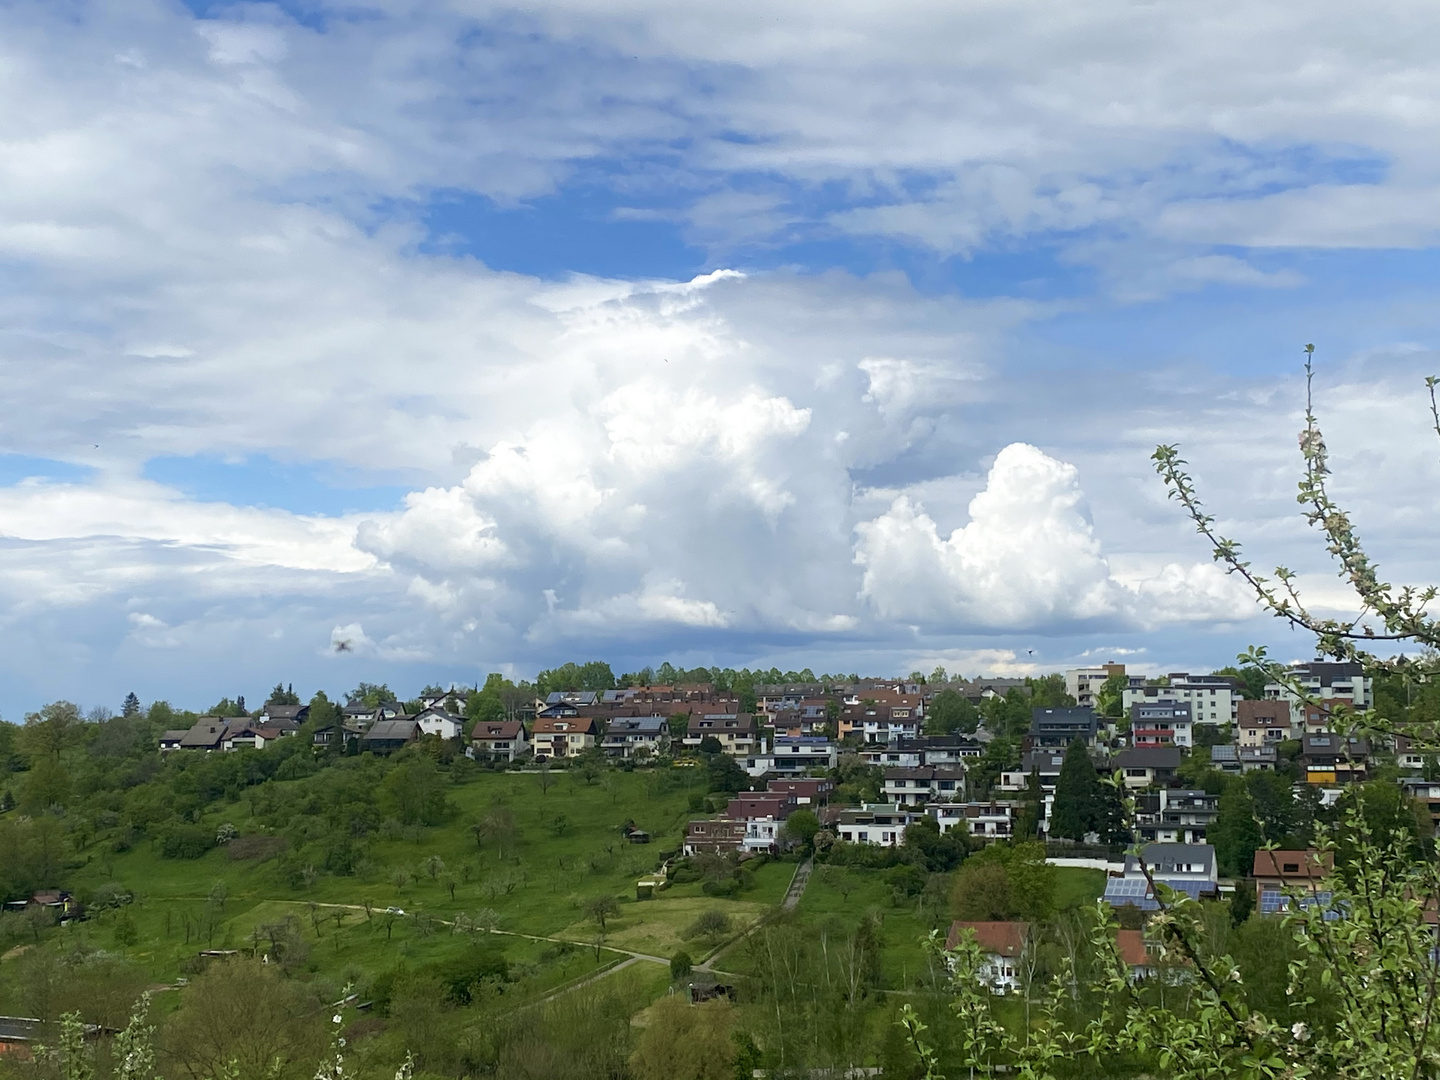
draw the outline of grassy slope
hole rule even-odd
[[[1066,867],[1058,867],[1056,871],[1055,906],[1059,910],[1089,905],[1101,896],[1104,890],[1106,874],[1101,870]]]
[[[599,927],[583,915],[583,902],[599,895],[616,896],[621,912],[607,920],[604,942],[666,957],[682,946],[681,934],[702,910],[722,908],[737,927],[748,925],[781,899],[795,867],[785,862],[764,866],[755,874],[755,887],[734,900],[705,897],[697,884],[672,887],[645,902],[635,901],[635,882],[655,871],[661,851],[678,848],[689,809],[684,773],[672,791],[651,772],[614,772],[603,783],[587,784],[579,776],[561,775],[547,792],[532,775],[488,772],[448,791],[456,812],[445,825],[425,830],[418,840],[371,838],[367,847],[368,873],[350,877],[319,876],[313,885],[296,889],[282,879],[275,864],[232,861],[222,847],[196,860],[165,859],[148,844],[118,855],[94,846],[76,884],[82,889],[117,880],[135,892],[138,902],[126,910],[140,931],[138,943],[125,951],[167,982],[198,949],[245,947],[254,928],[294,914],[301,921],[315,974],[338,981],[405,962],[429,962],[465,947],[465,939],[441,925],[424,933],[424,919],[448,922],[458,914],[494,909],[505,931],[593,943]],[[519,843],[501,859],[493,845],[479,847],[467,827],[498,803],[510,808],[519,826]],[[256,830],[245,798],[207,814],[206,827],[232,822],[242,835]],[[186,916],[196,928],[205,916],[207,895],[223,882],[227,901],[212,933],[185,935]],[[110,948],[116,915],[106,914],[77,931]],[[431,880],[420,864],[437,854],[457,881],[453,898],[441,879]],[[629,818],[652,835],[651,845],[631,845],[620,836],[620,825]],[[511,938],[512,959],[525,963],[530,943]],[[399,888],[391,880],[394,868],[406,868],[415,880]],[[580,961],[571,957],[553,981],[579,974]],[[337,930],[332,910],[322,905],[351,905]],[[393,920],[383,913],[389,905],[404,908],[407,917]],[[318,928],[312,920],[312,903],[320,906]],[[369,902],[372,915],[357,909]]]

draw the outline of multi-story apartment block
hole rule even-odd
[[[1227,676],[1205,675],[1191,675],[1187,673],[1172,673],[1165,684],[1148,681],[1138,676],[1130,676],[1130,684],[1123,692],[1123,703],[1127,716],[1132,706],[1143,704],[1183,703],[1190,705],[1193,724],[1211,724],[1228,728],[1236,722],[1241,694],[1237,680]]]
[[[1192,707],[1188,702],[1173,701],[1137,702],[1132,713],[1132,742],[1136,748],[1147,748],[1167,746],[1188,747],[1193,745]]]
[[[1065,749],[1074,739],[1079,738],[1088,746],[1094,746],[1097,733],[1097,723],[1093,709],[1089,707],[1037,707],[1032,710],[1032,721],[1030,736],[1034,748],[1050,748]]]
[[[1304,691],[1304,697],[1317,701],[1344,702],[1352,709],[1363,710],[1373,706],[1374,680],[1364,675],[1362,664],[1350,662],[1328,662],[1316,660],[1292,666],[1289,670],[1290,676]],[[1301,704],[1302,696],[1290,687],[1279,683],[1272,683],[1265,686],[1266,699],[1286,699],[1294,706]]]
[[[1139,840],[1146,843],[1202,844],[1206,842],[1206,832],[1218,815],[1219,796],[1209,794],[1202,790],[1162,789],[1155,793],[1138,795],[1136,805],[1136,833]]]
[[[1125,665],[1112,662],[1101,666],[1070,669],[1065,672],[1066,693],[1075,700],[1077,706],[1097,707],[1098,703],[1096,697],[1104,683],[1114,675],[1125,676]]]

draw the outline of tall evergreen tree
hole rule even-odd
[[[1043,791],[1037,766],[1032,769],[1027,779],[1027,783],[1015,829],[1015,841],[1019,842],[1037,839],[1039,828],[1043,798]]]
[[[1098,816],[1099,784],[1095,769],[1083,740],[1076,738],[1067,751],[1057,782],[1056,793],[1050,826],[1050,835],[1079,841],[1084,839],[1086,833],[1095,830]]]
[[[129,717],[134,716],[139,714],[141,710],[141,705],[137,695],[132,691],[126,695],[122,705],[122,716]]]
[[[1254,800],[1244,780],[1234,776],[1221,795],[1216,819],[1207,837],[1214,846],[1221,875],[1244,876],[1252,869],[1254,853],[1264,842],[1261,826],[1256,817]]]

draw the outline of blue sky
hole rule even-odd
[[[944,666],[969,674],[1038,671],[1115,657],[1152,671],[1218,667],[1251,642],[1303,657],[1309,646],[1258,615],[1166,502],[1147,460],[1156,442],[1181,442],[1218,515],[1262,563],[1295,565],[1320,606],[1342,611],[1346,600],[1292,502],[1303,343],[1319,347],[1319,400],[1346,495],[1385,569],[1400,581],[1431,581],[1436,456],[1420,392],[1436,363],[1440,71],[1430,53],[1440,15],[1420,3],[1167,7],[1095,2],[1063,21],[1039,3],[678,7],[653,1],[231,3],[7,4],[0,30],[0,371],[10,408],[0,436],[0,715],[12,720],[56,696],[114,707],[127,690],[193,707],[286,681],[307,693],[385,679],[401,690],[599,656],[621,669],[663,661],[884,672]]]

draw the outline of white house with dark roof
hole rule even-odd
[[[435,735],[446,741],[460,738],[464,730],[465,718],[448,713],[444,708],[430,707],[415,715],[414,719],[422,735]]]

